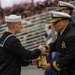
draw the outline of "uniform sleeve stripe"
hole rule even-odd
[[[57,71],[61,70],[57,65],[55,60],[53,63],[53,67],[57,70],[59,70]]]
[[[50,52],[50,46],[48,45],[46,45],[47,49],[47,52]]]

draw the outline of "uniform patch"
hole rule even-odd
[[[66,48],[66,45],[64,41],[62,41],[61,46],[62,48]]]

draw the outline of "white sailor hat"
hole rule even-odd
[[[72,4],[67,2],[59,1],[58,4],[57,8],[55,9],[59,11],[62,10],[66,9],[73,10],[75,8],[73,4],[72,6]]]
[[[5,16],[5,22],[21,22],[21,16],[13,15],[8,15],[10,16]]]
[[[53,23],[60,21],[61,20],[68,20],[72,17],[66,13],[62,12],[53,11],[51,12],[50,12],[52,16],[51,17],[50,21],[48,22]]]

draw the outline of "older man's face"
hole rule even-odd
[[[64,21],[60,21],[56,23],[53,23],[53,25],[55,29],[55,31],[60,32],[64,29],[63,22]]]

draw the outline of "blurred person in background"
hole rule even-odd
[[[0,8],[0,25],[3,24],[3,10],[4,9]]]
[[[60,1],[59,0],[58,5],[56,9],[58,11],[66,13],[70,15],[72,15],[73,11],[75,8],[75,6],[70,3],[62,1]],[[75,23],[71,18],[70,21],[71,25],[75,27]]]
[[[21,44],[19,39],[15,37],[17,36],[14,36],[18,33],[20,33],[22,28],[21,20],[21,16],[13,15],[8,15],[10,16],[5,16],[5,22],[6,22],[8,27],[8,31],[3,33],[3,34],[0,39],[0,75],[20,75],[21,69],[22,64],[24,66],[30,65],[28,64],[31,63],[33,59],[37,58],[42,54],[44,53],[46,49],[44,48],[43,50],[39,47],[36,49],[32,51],[29,51],[24,48]]]
[[[56,52],[54,51],[58,52],[58,59],[54,61],[51,63],[46,64],[41,67],[46,70],[52,69],[57,72],[59,71],[59,75],[75,75],[75,28],[71,25],[70,24],[69,19],[71,19],[71,16],[65,13],[61,12],[51,12],[52,16],[51,20],[50,21],[52,24],[53,22],[53,25],[56,31],[59,32],[60,32],[60,34],[58,38],[56,39],[54,43],[51,43],[46,46],[41,46],[41,48],[45,47],[48,51],[49,52]]]

